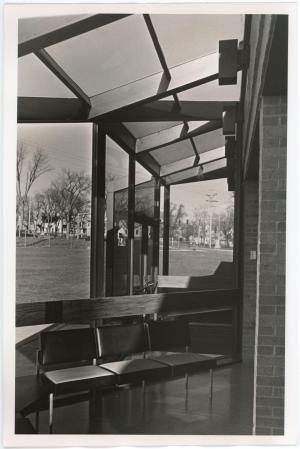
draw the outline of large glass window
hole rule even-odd
[[[106,258],[105,268],[106,266],[106,295],[126,295],[128,292],[128,177],[129,157],[127,153],[123,150],[113,141],[107,137],[106,162],[106,201],[105,224]]]
[[[196,182],[171,186],[169,261],[169,276],[184,276],[185,287],[195,289],[223,288],[232,287],[233,277],[233,249],[234,227],[234,193],[228,191],[227,179],[215,179],[215,180]]]
[[[92,128],[90,124],[24,124],[18,126],[17,160],[16,247],[16,302],[20,303],[66,299],[90,298],[90,257],[91,187]]]
[[[152,264],[153,258],[153,230],[154,208],[154,188],[155,182],[150,173],[142,166],[137,161],[135,164],[136,171],[135,182],[135,188],[134,243],[133,272],[133,285],[135,293],[143,293],[146,285],[153,280]]]

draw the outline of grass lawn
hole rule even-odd
[[[17,247],[16,274],[16,299],[18,303],[24,302],[51,301],[63,299],[78,299],[89,298],[89,283],[90,255],[89,244],[71,248],[69,244],[61,247],[58,242],[49,248],[39,246]],[[170,275],[195,276],[206,276],[214,273],[221,261],[232,261],[232,251],[228,250],[208,249],[197,249],[196,251],[190,250],[170,250]],[[162,260],[159,265],[162,266]]]
[[[86,248],[75,249],[55,247],[49,248],[31,247],[25,248],[17,248],[16,263],[16,298],[17,302],[27,302],[46,301],[65,299],[78,299],[89,298],[89,281],[90,259],[90,251]]]
[[[200,248],[196,250],[170,250],[169,255],[169,275],[186,276],[208,276],[213,274],[216,270],[221,262],[232,262],[233,258],[233,254],[231,250],[217,249]]]

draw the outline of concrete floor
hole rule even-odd
[[[96,413],[91,413],[91,401],[85,400],[81,402],[54,408],[54,426],[53,433],[62,434],[158,434],[215,435],[251,435],[252,419],[253,384],[253,365],[244,362],[217,369],[214,376],[214,387],[213,406],[210,411],[208,398],[209,386],[209,376],[208,372],[192,375],[189,380],[188,396],[186,400],[184,379],[179,379],[147,385],[144,406],[141,386],[135,386],[108,392],[95,400],[96,407],[92,410]],[[48,410],[40,412],[39,433],[48,433]],[[34,426],[36,416],[32,414],[28,416]]]

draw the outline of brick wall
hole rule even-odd
[[[256,313],[256,294],[257,272],[257,264],[256,260],[250,260],[250,250],[257,251],[257,237],[258,215],[258,188],[257,181],[248,181],[244,182],[243,193],[243,267],[243,324],[242,347],[242,356],[243,360],[253,360],[254,356],[255,325]]]
[[[286,128],[287,112],[286,97],[264,97],[261,108],[260,121],[260,155],[259,188],[258,250],[258,258],[257,262],[258,272],[257,306],[257,315],[255,349],[255,368],[254,425],[254,430],[257,435],[268,434],[279,435],[284,433],[284,374],[285,292],[285,234],[286,164]]]

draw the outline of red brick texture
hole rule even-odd
[[[257,435],[284,435],[284,373],[285,315],[285,234],[286,212],[286,184],[287,106],[286,97],[263,97],[260,115],[260,158],[259,181],[258,234],[258,252],[257,269],[258,277],[257,304],[257,315],[255,347],[255,387],[254,410],[254,430]]]

